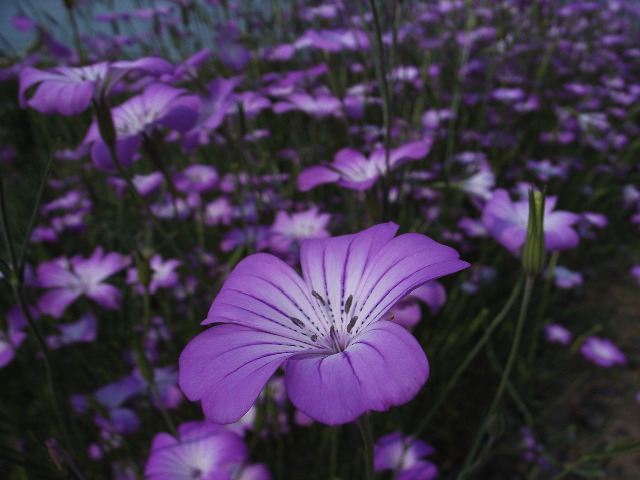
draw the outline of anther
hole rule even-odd
[[[295,325],[300,328],[302,328],[304,327],[304,323],[300,320],[297,318],[291,316],[290,318],[289,316],[290,321]]]
[[[348,314],[352,304],[353,299],[353,295],[350,295],[347,299],[345,305],[345,314]]]
[[[313,296],[321,302],[324,307],[326,305],[325,301],[320,295],[319,293],[314,290],[312,290],[312,296]]]
[[[353,328],[354,327],[357,320],[358,320],[358,316],[353,316],[350,321],[347,327],[347,333],[351,333],[350,332]]]

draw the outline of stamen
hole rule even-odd
[[[319,293],[314,290],[312,290],[312,296],[313,296],[321,302],[324,307],[326,305],[325,301],[320,295]]]
[[[350,332],[353,328],[354,327],[357,320],[358,320],[358,316],[353,316],[350,321],[347,327],[347,333],[351,333]]]
[[[345,305],[345,314],[348,314],[352,304],[353,299],[353,295],[350,295],[347,299]]]
[[[295,325],[300,328],[302,328],[305,326],[303,322],[297,318],[291,316],[289,319]]]

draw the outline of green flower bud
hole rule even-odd
[[[544,264],[546,249],[545,249],[544,226],[544,216],[545,194],[533,189],[529,191],[529,212],[526,241],[523,248],[522,257],[522,263],[526,272],[531,275],[535,275],[540,272]]]

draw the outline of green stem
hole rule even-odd
[[[413,434],[417,439],[435,415],[460,377],[487,342],[493,332],[503,320],[510,311],[517,296],[520,292],[522,281],[521,278],[516,284],[509,298],[502,309],[496,316],[486,330],[481,338],[457,369],[447,384],[444,390],[442,390],[436,401]]]
[[[357,422],[363,442],[365,462],[365,473],[364,480],[374,480],[374,443],[372,431],[368,413],[365,413],[358,418]]]
[[[510,373],[513,368],[518,351],[521,337],[534,283],[534,277],[531,275],[527,275],[525,285],[520,311],[509,356],[497,390],[488,412],[485,417],[480,428],[477,433],[472,446],[458,475],[456,480],[463,480],[477,467],[478,461],[475,462],[474,469],[470,468],[481,442],[489,423],[493,418],[495,412],[501,401],[508,382]]]

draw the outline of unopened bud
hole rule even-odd
[[[531,275],[535,275],[540,272],[544,264],[545,255],[544,220],[544,215],[545,197],[544,193],[537,191],[529,190],[529,213],[526,240],[523,248],[522,259],[523,266],[526,272]]]

